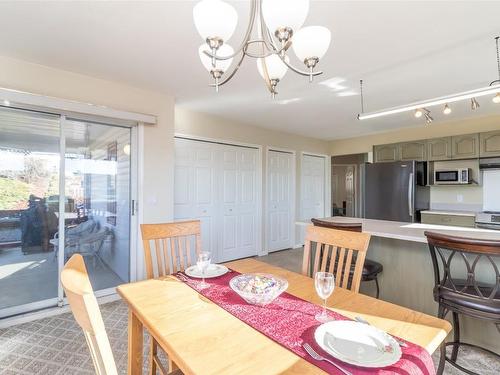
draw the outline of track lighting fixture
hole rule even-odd
[[[433,121],[429,113],[422,110],[428,107],[435,106],[440,106],[444,105],[443,114],[447,115],[451,113],[450,103],[454,103],[466,100],[471,100],[471,110],[480,109],[480,105],[476,98],[479,97],[493,95],[492,101],[497,104],[500,104],[500,57],[499,46],[500,36],[495,36],[498,72],[498,79],[491,82],[489,86],[430,99],[372,112],[365,112],[363,104],[364,101],[362,87],[362,79],[360,83],[361,111],[357,117],[360,120],[364,120],[413,111],[416,118],[419,118],[425,115],[426,121],[429,123]]]
[[[472,110],[476,110],[476,109],[480,108],[480,104],[479,103],[475,98],[471,98],[471,108]]]
[[[424,114],[426,120],[426,124],[431,124],[433,121],[434,120],[432,116],[431,118],[430,111],[427,110]]]

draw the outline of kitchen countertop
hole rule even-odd
[[[447,215],[466,216],[470,216],[475,217],[476,213],[477,212],[467,211],[460,211],[446,210],[448,211],[442,210],[425,210],[420,212],[423,213],[430,214]]]
[[[377,237],[389,238],[416,242],[427,243],[427,240],[424,234],[425,231],[431,231],[450,235],[480,239],[491,240],[500,240],[500,231],[487,229],[437,225],[429,224],[400,222],[381,220],[354,218],[337,216],[324,218],[322,220],[334,222],[351,223],[362,223],[363,231]],[[311,222],[296,222],[296,224],[302,226],[311,225]]]

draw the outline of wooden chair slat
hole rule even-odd
[[[338,247],[331,245],[330,245],[332,249],[331,254],[331,259],[328,272],[333,273],[335,273],[335,266],[337,257]]]
[[[321,272],[325,272],[326,270],[327,264],[329,257],[329,253],[330,245],[323,245],[322,248],[322,257],[321,268]]]
[[[336,274],[336,286],[340,286],[344,275],[344,268],[345,248],[342,247],[340,250],[339,255],[338,264]]]
[[[185,263],[184,261],[186,250],[186,237],[184,236],[180,236],[182,237],[177,237],[179,246],[179,259],[180,271],[184,271],[185,267]]]
[[[164,276],[165,274],[164,270],[163,269],[163,263],[162,259],[161,254],[160,242],[159,239],[155,239],[154,241],[155,245],[156,261],[158,274],[160,276]]]
[[[353,255],[353,250],[349,249],[347,253],[345,267],[344,267],[342,287],[347,289],[348,288],[348,284],[350,277],[350,272]]]
[[[165,268],[166,274],[170,274],[172,273],[170,263],[169,251],[168,246],[168,242],[166,238],[162,239],[163,255],[164,264]]]

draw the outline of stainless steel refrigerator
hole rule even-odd
[[[367,163],[364,165],[363,192],[363,218],[407,222],[420,222],[420,211],[429,209],[430,193],[430,189],[427,185],[427,166],[426,162],[408,161],[403,162],[377,163]]]

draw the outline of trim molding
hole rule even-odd
[[[120,110],[98,105],[36,94],[4,88],[0,88],[0,105],[24,109],[38,110],[62,115],[66,115],[69,117],[83,115],[87,115],[96,116],[108,119],[116,119],[124,121],[130,121],[135,123],[140,122],[148,124],[156,124],[157,121],[156,116]]]

